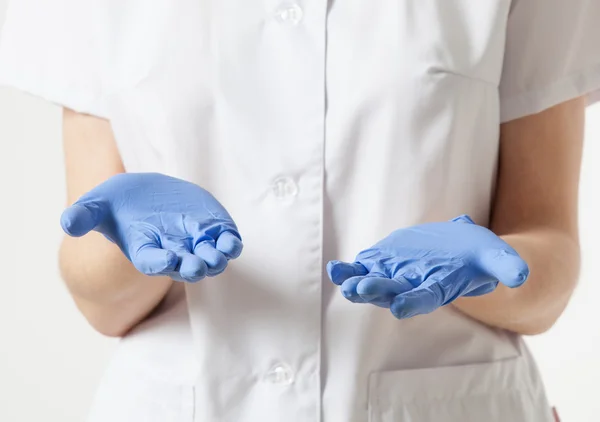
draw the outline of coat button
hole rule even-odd
[[[296,4],[288,4],[280,7],[276,12],[277,18],[280,22],[289,24],[293,25],[297,25],[301,21],[303,17],[303,11],[301,7]]]
[[[278,178],[273,182],[272,189],[274,196],[280,199],[284,199],[297,196],[299,191],[297,183],[292,179],[288,177],[282,177]]]
[[[294,375],[292,369],[287,365],[283,364],[279,364],[275,366],[267,373],[266,378],[267,381],[273,384],[286,385],[293,383],[294,379]]]

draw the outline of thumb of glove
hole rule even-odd
[[[480,258],[480,267],[486,272],[508,287],[513,288],[521,286],[527,279],[529,275],[529,268],[527,264],[519,255],[514,252],[501,249],[499,250],[490,250],[483,252]]]
[[[99,202],[93,201],[88,202],[78,202],[63,211],[60,222],[62,228],[67,235],[75,237],[80,237],[86,234],[98,226],[105,217],[107,213],[106,207]]]

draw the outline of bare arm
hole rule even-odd
[[[541,113],[504,124],[501,129],[500,160],[497,191],[491,221],[491,229],[517,250],[528,263],[531,271],[529,280],[520,288],[510,289],[500,284],[495,292],[484,296],[458,299],[454,304],[464,313],[487,324],[527,335],[542,333],[552,326],[564,310],[576,285],[579,271],[580,258],[578,232],[578,191],[584,128],[585,100],[580,98],[557,106]]]
[[[92,232],[81,238],[64,237],[60,251],[60,266],[63,278],[80,311],[97,331],[109,336],[121,336],[145,318],[163,298],[173,282],[171,279],[163,277],[148,277],[138,272],[115,245],[96,232]],[[83,194],[112,176],[124,171],[109,122],[95,117],[84,115],[68,110],[64,110],[63,121],[63,131],[68,203],[72,204]]]

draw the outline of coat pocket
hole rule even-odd
[[[451,367],[379,372],[372,373],[369,378],[369,422],[552,422],[553,418],[542,387],[533,368],[522,357],[491,363]]]

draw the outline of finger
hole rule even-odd
[[[156,245],[149,243],[141,247],[137,248],[130,258],[135,267],[142,273],[148,275],[161,275],[167,272],[172,271],[178,266],[179,260],[178,256],[172,251],[163,249]]]
[[[208,270],[207,265],[203,259],[193,254],[185,252],[187,253],[181,253],[179,258],[181,263],[179,267],[179,275],[183,281],[188,282],[196,282],[204,278],[207,274]]]
[[[99,202],[82,202],[80,203],[76,203],[63,211],[60,222],[64,232],[70,236],[77,237],[83,236],[93,229],[104,219],[107,212],[106,208]]]
[[[216,249],[221,252],[229,259],[234,259],[239,257],[241,253],[243,248],[243,244],[240,238],[234,234],[230,232],[223,232],[218,238],[216,244]]]
[[[356,291],[358,285],[365,276],[357,276],[355,277],[351,277],[344,281],[340,286],[340,290],[343,296],[350,301],[354,303],[365,303],[365,302]]]
[[[205,241],[198,244],[194,249],[194,254],[203,260],[207,266],[207,276],[215,276],[223,272],[227,265],[227,258],[223,253],[215,248],[213,242],[209,241]]]
[[[519,256],[514,252],[503,249],[498,250],[490,250],[483,253],[480,257],[480,265],[483,270],[490,275],[498,280],[505,285],[512,288],[521,286],[527,279],[529,275],[529,269],[527,263]]]
[[[175,270],[179,263],[179,258],[175,252],[162,248],[161,242],[156,234],[148,230],[140,229],[132,229],[127,234],[127,238],[125,244],[127,248],[122,250],[127,257],[140,272],[147,275],[161,275],[167,272]]]
[[[464,214],[454,218],[451,220],[449,221],[454,222],[470,224],[475,224],[475,223],[468,215]]]
[[[496,288],[498,284],[498,282],[494,282],[490,283],[486,283],[483,285],[478,287],[467,293],[466,293],[462,295],[466,297],[470,297],[481,296],[493,292]]]
[[[428,287],[420,287],[411,291],[397,296],[392,301],[390,308],[391,311],[394,316],[399,319],[404,319],[413,317],[417,315],[430,313],[442,306],[443,303],[441,294],[436,291],[439,286],[435,285],[432,285]]]
[[[368,270],[360,263],[347,263],[340,261],[334,260],[336,261],[330,261],[327,265],[327,272],[332,282],[337,285],[341,285],[347,280],[352,277],[360,276],[364,276],[368,274]]]
[[[187,282],[196,282],[207,276],[207,266],[203,259],[193,254],[190,249],[190,245],[178,238],[173,238],[166,236],[161,236],[161,242],[164,248],[165,248],[177,255],[178,263],[174,269],[167,270],[162,274],[167,275],[176,281]]]
[[[388,307],[389,307],[391,300],[398,295],[409,291],[413,289],[412,284],[405,279],[401,277],[394,279],[383,277],[374,277],[368,276],[363,278],[358,284],[356,288],[357,294],[366,302],[372,302],[387,303]]]

